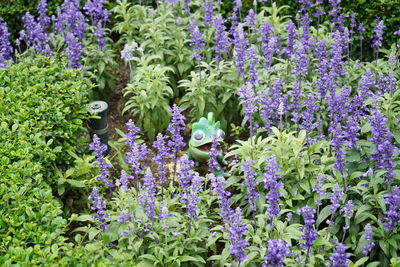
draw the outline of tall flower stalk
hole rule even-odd
[[[89,145],[90,150],[94,150],[95,154],[96,162],[94,163],[94,167],[98,167],[99,171],[100,171],[100,175],[96,177],[98,181],[102,181],[109,189],[111,191],[114,186],[114,184],[108,179],[109,173],[108,169],[112,167],[112,165],[108,164],[105,159],[104,157],[105,153],[107,150],[107,145],[103,144],[100,142],[100,138],[95,134],[93,136],[93,142]]]
[[[185,117],[181,114],[182,110],[175,103],[172,108],[168,111],[171,113],[171,121],[167,129],[171,135],[168,141],[168,145],[170,149],[170,154],[173,160],[174,164],[173,170],[172,183],[174,183],[174,179],[176,174],[176,170],[178,158],[178,153],[180,153],[182,149],[185,144],[183,140],[182,133],[186,127],[185,121]]]

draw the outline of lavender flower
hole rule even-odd
[[[45,30],[48,28],[51,22],[50,16],[49,18],[47,15],[47,10],[48,12],[47,5],[47,1],[45,0],[41,0],[38,5],[37,8],[39,16],[38,18],[38,22],[41,26],[42,29]]]
[[[143,178],[143,184],[141,193],[139,196],[138,202],[142,207],[148,218],[151,222],[156,214],[155,210],[156,192],[156,186],[155,179],[150,169],[151,168],[148,168],[145,173],[145,174]]]
[[[221,167],[219,163],[218,162],[218,158],[220,155],[221,154],[218,148],[220,144],[219,142],[219,138],[215,135],[213,135],[212,138],[212,142],[210,151],[209,156],[208,167],[209,165],[209,172],[212,173],[220,173],[221,171]]]
[[[339,211],[344,213],[344,217],[348,219],[349,219],[353,216],[354,212],[354,210],[355,206],[352,200],[349,200],[346,204],[346,205]]]
[[[196,52],[191,55],[192,58],[199,60],[203,59],[204,58],[200,55],[205,46],[204,36],[199,29],[197,24],[195,20],[191,18],[190,22],[190,26],[186,28],[190,31],[190,39],[189,44],[193,49]]]
[[[223,53],[228,53],[228,51],[230,44],[229,45],[230,40],[226,31],[226,28],[224,24],[227,20],[223,19],[222,15],[219,14],[212,22],[213,27],[215,31],[214,35],[215,37],[215,44],[212,48],[217,54],[218,55],[214,58],[219,61],[223,59],[222,57]]]
[[[300,117],[299,113],[300,107],[300,102],[303,92],[301,87],[302,81],[308,73],[308,69],[310,60],[306,53],[306,48],[301,41],[296,44],[296,49],[293,55],[294,63],[295,61],[295,66],[292,74],[296,76],[296,80],[295,81],[293,90],[289,93],[292,97],[291,112],[293,117],[292,120],[293,122],[298,123]]]
[[[57,11],[57,16],[55,20],[54,26],[54,30],[56,34],[63,35],[64,39],[67,44],[67,55],[70,60],[69,67],[75,68],[79,68],[82,66],[79,62],[81,58],[82,50],[82,45],[80,42],[85,38],[84,33],[86,29],[84,16],[79,8],[79,1],[75,0],[65,0],[62,5]]]
[[[85,21],[84,15],[82,13],[79,8],[79,0],[64,0],[60,10],[59,8],[57,11],[57,16],[55,20],[54,29],[56,34],[64,34],[70,32],[80,40],[84,40],[84,31],[86,30]]]
[[[198,174],[193,171],[194,163],[193,161],[189,160],[188,156],[184,155],[179,160],[181,168],[177,173],[178,179],[179,184],[183,191],[183,193],[180,193],[181,203],[185,204],[186,208],[186,211],[190,218],[194,218],[194,220],[197,220],[197,213],[196,215],[197,208],[197,204],[200,200],[197,195],[198,193],[202,191],[202,181]]]
[[[261,94],[258,103],[261,105],[259,114],[265,122],[265,128],[268,132],[271,126],[276,125],[275,121],[281,120],[282,115],[285,113],[285,108],[287,100],[285,94],[283,94],[282,89],[285,82],[281,79],[276,79],[272,87],[267,87]]]
[[[387,216],[384,218],[384,222],[385,230],[386,232],[390,232],[398,228],[398,226],[400,219],[400,194],[398,186],[394,186],[393,188],[392,186],[391,192],[386,194],[384,197],[385,204],[387,205],[387,209],[388,210],[383,213]]]
[[[382,20],[378,17],[376,20],[376,25],[374,28],[374,35],[372,35],[373,43],[372,42],[371,48],[373,48],[377,53],[377,51],[382,45],[383,35],[383,31],[386,26],[384,24],[383,20]]]
[[[149,152],[145,144],[138,144],[136,141],[136,135],[140,129],[135,126],[134,122],[130,119],[126,124],[128,127],[128,133],[124,135],[127,140],[124,142],[129,146],[129,150],[126,153],[125,157],[125,161],[130,165],[136,185],[135,186],[137,192],[140,192],[139,185],[139,175],[143,172],[143,168],[141,165],[141,161],[147,160],[147,155]]]
[[[166,145],[165,139],[169,138],[166,136],[163,136],[160,132],[157,136],[157,140],[153,142],[153,148],[157,150],[153,160],[158,166],[157,168],[159,176],[159,180],[161,185],[167,182],[166,173],[167,169],[166,164],[166,160],[169,155],[170,155],[169,150],[169,149]]]
[[[287,32],[287,38],[285,52],[288,58],[292,58],[290,57],[292,56],[295,43],[295,38],[297,34],[295,24],[290,19],[285,29]]]
[[[129,219],[133,218],[134,216],[130,213],[126,212],[128,211],[123,210],[120,215],[117,216],[117,222],[125,224],[128,224],[129,223]]]
[[[100,223],[100,224],[102,231],[105,231],[108,227],[106,220],[107,218],[111,218],[111,216],[107,213],[106,213],[104,209],[106,205],[106,203],[99,195],[99,190],[95,187],[94,187],[91,194],[88,198],[88,200],[92,200],[93,202],[91,209],[97,212],[97,215],[92,215],[93,219],[97,219]]]
[[[331,195],[329,198],[331,202],[331,205],[330,210],[333,214],[340,206],[340,202],[342,199],[344,195],[344,192],[340,189],[338,184],[334,184]]]
[[[348,266],[350,262],[348,259],[351,256],[344,251],[346,251],[346,247],[344,244],[340,243],[336,246],[336,250],[333,253],[331,257],[329,258],[332,262],[332,267],[346,267]]]
[[[165,201],[164,200],[161,204],[161,208],[159,213],[158,215],[158,219],[161,221],[173,216],[173,214],[170,214],[167,206],[166,205]]]
[[[326,190],[322,189],[324,181],[328,177],[325,175],[318,175],[317,180],[317,182],[315,186],[312,191],[313,192],[315,192],[318,197],[316,201],[315,199],[315,203],[316,205],[320,205],[322,204],[321,197],[323,197],[327,195],[326,192]]]
[[[99,46],[103,49],[105,49],[105,31],[104,29],[105,23],[109,21],[109,18],[110,12],[103,7],[105,0],[88,0],[83,8],[85,12],[85,14],[91,18],[92,23],[95,27],[94,36],[96,36],[98,39]]]
[[[213,11],[213,3],[209,0],[203,3],[204,17],[204,23],[206,24],[210,24],[212,23]]]
[[[253,211],[254,215],[256,211],[256,207],[255,202],[260,196],[258,192],[256,190],[256,186],[259,184],[256,179],[257,177],[257,172],[256,172],[252,170],[252,165],[256,163],[255,162],[254,160],[247,160],[245,164],[243,164],[241,168],[244,173],[246,180],[242,185],[247,187],[247,194],[244,199],[248,199],[250,205],[250,209]]]
[[[197,172],[195,172],[193,178],[192,176],[191,184],[187,192],[186,193],[186,213],[196,221],[198,220],[197,215],[197,203],[200,202],[200,198],[198,196],[199,193],[203,191],[203,181]]]
[[[247,226],[242,224],[242,213],[240,208],[238,207],[234,213],[232,215],[229,226],[229,238],[231,243],[230,250],[230,254],[234,256],[235,260],[240,263],[240,262],[244,261],[247,257],[246,252],[245,254],[245,249],[249,244],[249,242],[242,236],[247,233]]]
[[[220,176],[216,176],[212,174],[207,175],[210,177],[212,191],[216,193],[217,195],[218,200],[220,201],[220,205],[221,213],[219,214],[226,223],[228,223],[228,222],[233,215],[233,211],[230,207],[231,200],[230,198],[230,194],[229,192],[225,190],[225,186],[226,182],[224,177]]]
[[[384,116],[381,115],[379,111],[375,110],[370,117],[371,131],[373,135],[370,140],[370,141],[375,143],[376,147],[374,153],[371,158],[372,161],[376,161],[376,166],[387,171],[386,176],[385,183],[389,186],[394,176],[394,168],[393,155],[397,152],[398,148],[392,144],[393,135],[390,130],[385,124],[387,120]]]
[[[244,68],[245,62],[247,58],[247,52],[246,54],[249,44],[249,43],[245,36],[245,32],[243,30],[243,25],[239,24],[235,29],[233,33],[234,41],[235,52],[235,56],[234,60],[236,68],[241,76],[245,75],[244,74]]]
[[[307,98],[304,102],[305,109],[301,116],[302,119],[301,126],[302,129],[306,130],[308,140],[311,144],[313,140],[309,137],[309,134],[315,129],[321,126],[322,124],[321,120],[316,120],[315,115],[319,113],[320,108],[318,104],[318,99],[314,94],[310,93]]]
[[[274,28],[269,24],[268,20],[265,20],[260,26],[259,32],[261,36],[261,46],[262,44],[264,54],[267,54],[264,51],[267,47],[270,40],[273,34]]]
[[[9,38],[10,34],[9,34],[6,22],[4,22],[3,18],[0,17],[0,68],[6,67],[7,65],[4,61],[11,60],[12,60],[13,49],[10,42],[9,43]]]
[[[185,146],[181,132],[185,130],[185,117],[181,114],[182,110],[183,109],[179,108],[175,103],[172,108],[168,111],[171,113],[171,121],[167,129],[171,134],[170,140],[168,142],[168,146],[170,147],[171,157],[173,158],[174,162],[174,170],[173,177],[175,176],[176,170],[176,165],[179,151],[180,153],[181,151],[183,146]]]
[[[116,180],[116,185],[120,188],[125,192],[126,192],[130,191],[129,186],[129,179],[132,179],[133,177],[129,175],[123,170],[121,172],[121,178]]]
[[[253,114],[253,113],[257,112],[258,109],[256,105],[257,97],[253,89],[252,83],[248,82],[238,90],[238,94],[244,106],[244,116],[245,120],[250,121],[250,135],[254,137],[254,128],[252,124],[253,122],[252,118]]]
[[[284,266],[283,261],[284,263],[285,258],[291,254],[290,249],[289,250],[290,246],[287,243],[280,239],[276,239],[278,240],[269,240],[268,243],[268,247],[267,249],[268,255],[263,258],[267,261],[263,263],[262,267],[270,267],[268,266],[276,267],[280,267]]]
[[[107,169],[112,167],[112,165],[106,163],[106,161],[103,156],[104,156],[104,154],[107,150],[107,145],[101,144],[100,139],[95,133],[93,136],[93,141],[89,146],[90,150],[94,150],[95,152],[96,162],[94,163],[94,167],[98,167],[100,171],[100,175],[96,177],[98,181],[102,181],[104,184],[106,186],[111,190],[114,186],[112,182],[108,179],[108,174],[109,174]]]
[[[362,252],[365,255],[367,255],[375,245],[375,243],[370,240],[373,240],[373,235],[372,237],[373,231],[372,226],[368,223],[365,227],[365,232],[364,236],[365,240],[370,241],[364,248]]]
[[[78,61],[80,61],[82,52],[83,52],[81,42],[80,44],[78,38],[74,36],[70,31],[66,35],[65,39],[67,46],[67,55],[70,60],[68,66],[72,68],[82,68],[82,64]]]
[[[134,59],[134,54],[133,54],[137,49],[138,51],[138,45],[136,42],[132,41],[131,43],[125,45],[123,49],[120,53],[121,53],[121,57],[125,62],[129,62]]]
[[[32,15],[28,12],[23,16],[24,24],[24,30],[20,31],[20,36],[19,40],[24,40],[28,47],[32,45],[37,53],[41,53],[48,56],[52,53],[48,43],[50,39],[49,35],[45,32],[40,23],[37,23]]]
[[[366,30],[363,23],[360,23],[357,28],[357,29],[359,33],[358,39],[361,40],[365,39],[364,38],[363,34],[365,31]]]
[[[264,69],[269,70],[271,67],[274,54],[278,54],[279,53],[281,48],[280,45],[280,39],[274,35],[272,34],[267,44],[267,46],[263,47],[263,51],[265,59]]]
[[[258,74],[257,67],[260,62],[260,58],[258,57],[256,49],[257,49],[255,45],[252,45],[248,48],[247,53],[247,57],[249,60],[249,70],[248,75],[249,77],[248,82],[250,82],[251,83],[253,88],[255,88],[257,83],[259,82],[258,78]]]
[[[269,218],[272,224],[274,218],[280,215],[279,204],[279,198],[284,195],[280,194],[278,189],[283,189],[284,184],[280,181],[277,181],[283,176],[280,174],[276,174],[280,171],[280,167],[275,158],[276,157],[271,157],[266,159],[267,165],[263,168],[265,169],[264,178],[264,187],[270,191],[266,196],[268,205],[267,211],[269,214]]]
[[[245,19],[245,26],[250,27],[255,27],[257,22],[257,18],[255,17],[255,13],[253,9],[250,9],[248,12],[248,13]]]
[[[304,226],[300,229],[304,231],[304,233],[301,238],[301,240],[306,242],[299,245],[306,249],[307,249],[307,256],[309,255],[309,251],[312,247],[315,240],[317,239],[318,235],[319,234],[314,231],[314,227],[315,219],[314,220],[315,209],[312,208],[308,206],[306,206],[302,208],[297,210],[296,212],[300,214],[303,214],[304,218]]]

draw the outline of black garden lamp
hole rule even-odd
[[[108,145],[109,136],[107,119],[108,105],[106,102],[102,101],[94,101],[89,103],[88,111],[92,114],[96,114],[96,115],[101,118],[90,118],[89,121],[89,129],[92,134],[96,134],[99,137],[102,144],[106,144],[108,148],[107,151],[107,155],[109,152],[110,148]]]

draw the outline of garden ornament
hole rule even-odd
[[[210,156],[211,149],[213,136],[216,136],[218,142],[222,143],[225,137],[225,133],[220,127],[220,121],[215,122],[213,113],[211,111],[208,115],[207,119],[203,117],[197,122],[193,124],[192,129],[191,137],[189,143],[189,158],[195,161],[197,166],[201,162],[205,162],[209,160]],[[220,150],[218,155],[217,160],[220,165],[227,165],[226,161],[223,159],[223,155]]]

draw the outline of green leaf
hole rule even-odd
[[[333,213],[330,211],[331,205],[328,205],[324,207],[320,212],[317,219],[316,224],[318,226]]]
[[[85,184],[83,182],[76,180],[70,179],[66,179],[66,180],[72,187],[76,187],[81,188],[85,187]]]

